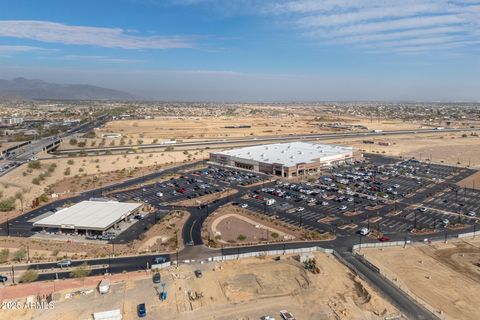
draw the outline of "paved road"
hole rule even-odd
[[[244,144],[255,145],[273,142],[300,141],[325,140],[343,138],[380,136],[391,135],[400,135],[420,133],[440,133],[453,132],[476,131],[480,130],[480,128],[461,128],[457,129],[445,129],[441,130],[431,129],[405,130],[395,130],[379,132],[364,132],[346,133],[324,134],[307,134],[280,136],[255,137],[247,138],[234,138],[210,140],[193,142],[186,142],[171,144],[160,144],[139,145],[104,147],[73,149],[56,151],[56,154],[66,154],[74,152],[80,152],[91,153],[111,151],[127,151],[133,148],[138,149],[146,149],[165,148],[173,146],[176,148],[181,147],[213,147],[219,145],[233,145]]]
[[[350,252],[345,250],[338,250],[337,253],[362,277],[373,286],[385,297],[405,315],[410,319],[416,319],[420,320],[429,319],[436,319],[438,318],[422,306],[417,303],[395,286],[385,279],[377,272],[373,270],[363,263]]]

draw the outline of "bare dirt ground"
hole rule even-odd
[[[438,311],[442,311],[447,317],[454,319],[480,319],[480,312],[477,307],[480,302],[478,292],[480,288],[480,239],[472,240],[451,242],[446,244],[425,245],[403,248],[397,247],[378,249],[367,249],[361,251],[369,260],[380,268],[389,278],[396,279],[399,284],[420,298]]]
[[[20,191],[23,196],[25,210],[31,207],[32,200],[44,193],[50,196],[53,192],[61,197],[72,196],[79,192],[150,173],[161,168],[190,161],[197,161],[207,155],[201,151],[196,154],[192,151],[192,158],[180,151],[162,153],[111,155],[88,157],[56,158],[45,160],[40,160],[41,169],[32,169],[26,164],[0,177],[0,192],[5,199]],[[43,174],[43,180],[38,181],[38,185],[32,182],[38,177]],[[17,199],[17,209],[21,209],[21,202]],[[48,170],[51,165],[56,165],[52,172]],[[17,210],[16,214],[21,213]]]
[[[406,158],[414,157],[419,160],[431,159],[433,162],[464,167],[469,166],[473,168],[480,168],[480,137],[468,135],[462,138],[462,133],[446,133],[444,134],[423,134],[396,136],[391,136],[372,139],[368,138],[332,140],[327,143],[340,143],[344,145],[350,145],[366,152],[383,154],[387,156],[402,156]],[[387,141],[393,143],[389,146],[382,146],[377,143],[381,141]],[[364,144],[362,140],[372,140],[376,144]]]
[[[294,237],[279,230],[266,226],[246,217],[236,214],[228,214],[218,217],[212,222],[211,231],[212,233],[219,242],[230,243],[234,243],[238,241],[245,241],[249,242],[262,241],[267,241],[270,237],[274,240],[278,238],[284,240],[292,240]],[[239,237],[245,238],[243,240],[239,239]]]
[[[202,228],[202,236],[205,242],[214,247],[219,247],[223,244],[238,245],[253,244],[264,241],[272,242],[313,239],[318,240],[329,240],[333,239],[333,235],[329,234],[311,233],[305,230],[285,223],[276,219],[267,218],[263,215],[254,212],[231,204],[227,204],[218,209],[206,219]],[[269,231],[267,237],[267,229]]]
[[[137,278],[113,283],[111,292],[101,297],[97,292],[65,300],[65,291],[56,295],[55,308],[47,311],[37,310],[4,311],[15,315],[15,319],[85,319],[90,317],[92,312],[120,309],[125,319],[135,319],[137,303],[145,302],[147,310],[147,317],[171,319],[196,320],[213,319],[224,320],[257,319],[268,314],[279,318],[278,310],[287,309],[300,319],[383,319],[387,316],[399,314],[397,310],[377,294],[365,283],[353,274],[330,255],[318,253],[314,255],[321,272],[317,275],[305,270],[301,264],[292,257],[282,256],[280,261],[273,261],[272,257],[256,258],[218,263],[183,265],[177,270],[173,267],[160,272],[163,280],[166,284],[167,300],[163,302],[159,301],[157,292],[162,291],[148,279]],[[192,271],[196,269],[203,270],[203,278],[195,278]],[[197,298],[193,300],[189,298],[193,292],[198,293]]]

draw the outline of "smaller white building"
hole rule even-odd
[[[102,232],[128,217],[137,213],[143,204],[139,203],[125,203],[113,201],[83,201],[70,207],[59,210],[53,214],[33,223],[33,227],[46,228],[54,228],[62,230],[79,231],[97,231]]]

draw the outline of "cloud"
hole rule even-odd
[[[334,45],[353,46],[360,49],[366,49],[371,52],[373,47],[377,52],[391,51],[399,53],[406,52],[427,52],[431,50],[441,50],[446,51],[461,48],[478,46],[480,38],[480,0],[405,0],[401,1],[385,0],[327,0],[323,1],[303,0],[296,1],[283,1],[269,7],[269,13],[275,15],[287,18],[298,32],[306,36],[316,43],[322,45]],[[415,51],[415,45],[420,47]]]
[[[37,51],[40,50],[46,50],[46,49],[38,47],[33,46],[15,45],[0,45],[0,54],[7,54],[5,55],[23,52]]]
[[[32,40],[49,43],[60,43],[68,45],[92,45],[101,47],[131,49],[161,49],[190,48],[194,47],[194,39],[190,37],[172,36],[141,36],[131,34],[120,28],[108,28],[84,26],[73,26],[54,22],[44,21],[18,20],[5,20],[0,22],[0,37],[7,37]]]
[[[91,55],[66,55],[61,58],[62,60],[73,61],[88,61],[95,62],[116,63],[135,63],[142,62],[142,60],[123,58],[118,58],[105,56]]]

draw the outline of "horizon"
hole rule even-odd
[[[266,1],[180,0],[141,0],[64,2],[57,0],[38,2],[23,0],[0,4],[0,71],[4,80],[21,77],[63,84],[86,84],[127,92],[148,101],[221,102],[429,102],[480,102],[480,85],[476,77],[480,72],[480,1],[472,0],[441,1],[421,0],[398,3],[394,1],[354,1],[270,0]]]

